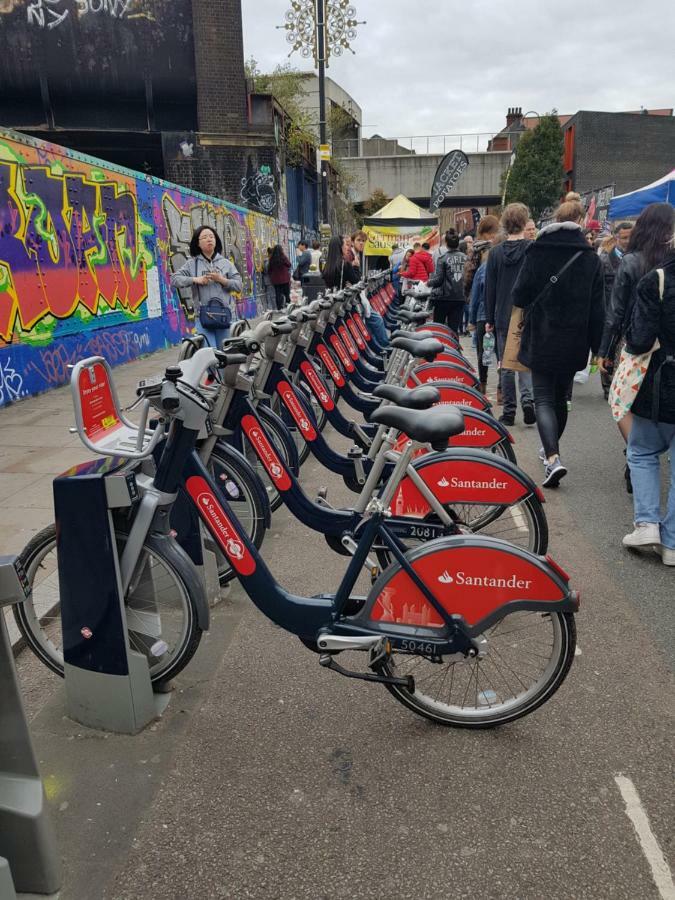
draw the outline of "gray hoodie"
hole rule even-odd
[[[242,278],[232,262],[220,254],[216,252],[210,261],[201,255],[188,259],[184,265],[171,276],[171,283],[172,287],[184,288],[191,287],[194,312],[198,314],[201,305],[213,299],[221,300],[225,306],[230,306],[230,295],[232,291],[240,292],[242,288]],[[194,278],[212,271],[218,271],[228,279],[228,285],[224,286],[217,282],[213,282],[206,285],[199,285],[194,283]]]

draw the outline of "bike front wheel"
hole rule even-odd
[[[576,627],[572,613],[545,613],[534,611],[518,611],[508,615],[480,636],[485,640],[485,655],[474,659],[453,657],[441,660],[395,651],[378,671],[389,676],[413,676],[415,687],[413,691],[398,685],[386,685],[388,689],[397,700],[416,713],[442,725],[469,728],[487,728],[505,724],[533,712],[551,697],[563,682],[573,662],[576,644]]]
[[[146,656],[149,665],[151,681],[157,683],[168,681],[181,671],[195,653],[202,635],[195,605],[190,589],[191,570],[179,551],[169,552],[162,541],[149,535],[145,543],[129,591],[124,599],[130,647]],[[21,556],[32,591],[31,597],[13,607],[16,624],[30,649],[49,668],[63,678],[64,672],[63,639],[61,625],[59,583],[56,544],[56,527],[52,525],[37,534],[24,549]],[[117,534],[118,550],[123,548],[127,536]]]

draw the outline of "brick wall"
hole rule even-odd
[[[201,132],[214,133],[245,130],[247,126],[246,88],[244,72],[243,39],[241,9],[241,0],[192,0],[194,47],[197,88],[197,103],[198,127]]]
[[[626,113],[582,112],[576,114],[568,124],[576,127],[574,159],[574,189],[582,192],[615,182],[615,194],[625,193],[639,188],[665,175],[675,164],[675,117],[654,116]]]

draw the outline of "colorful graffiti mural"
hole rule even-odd
[[[180,297],[170,286],[170,274],[186,260],[192,230],[207,223],[219,233],[226,253],[243,276],[243,293],[235,298],[238,314],[250,317],[257,313],[256,297],[263,295],[261,274],[267,247],[281,241],[294,256],[295,229],[272,218],[68,150],[7,131],[0,131],[0,406],[68,381],[68,364],[98,352],[115,365],[177,342],[190,327],[190,295]]]

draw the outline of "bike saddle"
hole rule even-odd
[[[392,332],[391,337],[393,339],[401,337],[407,339],[418,341],[429,339],[436,339],[436,335],[430,331],[418,331],[414,332],[398,329],[396,331]]]
[[[377,398],[387,400],[400,407],[419,410],[430,408],[441,399],[440,391],[430,385],[424,385],[413,389],[387,384],[380,384],[372,391],[372,395]]]
[[[462,412],[456,408],[440,407],[424,410],[406,409],[396,406],[383,406],[373,412],[369,419],[375,423],[393,427],[404,433],[413,440],[422,443],[430,444],[434,450],[441,451],[446,449],[450,437],[460,434],[464,429],[464,420]]]
[[[275,336],[291,333],[295,328],[297,324],[284,317],[284,319],[272,321],[272,334]]]
[[[396,314],[398,319],[409,323],[412,322],[423,322],[427,320],[430,314],[431,313],[425,311],[415,312],[403,309],[399,309]]]
[[[444,349],[444,345],[435,339],[427,339],[420,341],[412,339],[400,337],[392,341],[390,345],[395,348],[404,350],[416,358],[422,358],[428,361],[433,361],[437,355],[441,354]]]

